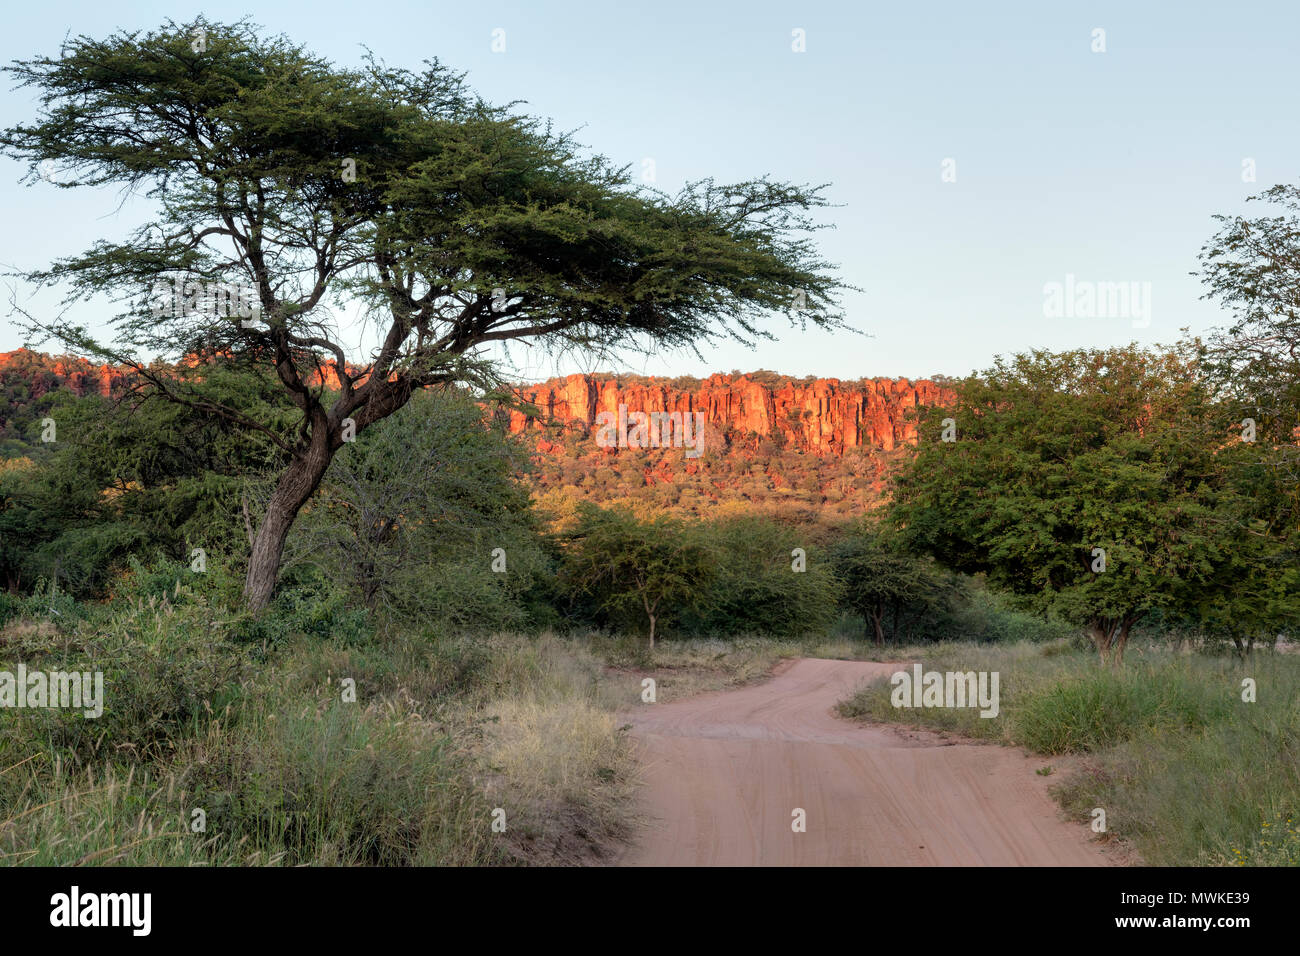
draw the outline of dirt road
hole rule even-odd
[[[629,716],[643,766],[645,810],[650,819],[638,845],[623,856],[622,865],[1106,865],[1084,826],[1062,822],[1047,789],[1052,781],[1033,772],[1046,761],[1029,759],[1016,750],[987,744],[947,744],[930,735],[906,735],[887,727],[865,727],[832,715],[832,708],[866,680],[896,671],[903,665],[807,659],[795,661],[765,683],[664,704],[648,704]],[[806,832],[792,832],[795,808],[806,811]]]

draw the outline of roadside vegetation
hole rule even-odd
[[[639,704],[642,679],[653,676],[659,702],[760,680],[785,656],[854,656],[856,642],[840,639],[677,639],[650,652],[643,637],[580,630],[564,635],[477,632],[456,637],[408,625],[376,630],[364,615],[306,592],[282,594],[275,609],[275,634],[230,609],[239,581],[216,568],[201,576],[175,565],[124,570],[111,602],[80,602],[56,591],[0,600],[0,671],[103,671],[104,715],[87,720],[79,710],[7,709],[0,727],[0,860],[9,865],[528,865],[602,863],[614,859],[634,832],[635,760],[619,716]]]
[[[934,707],[895,708],[888,681],[877,681],[840,705],[844,717],[904,724],[1020,747],[1043,757],[1043,768],[1060,779],[1053,791],[1074,820],[1091,824],[1095,807],[1105,809],[1107,830],[1101,839],[1122,839],[1150,865],[1297,865],[1296,820],[1300,800],[1300,655],[1265,649],[1244,660],[1221,645],[1179,648],[1167,642],[1142,640],[1135,646],[1122,670],[1098,669],[1095,658],[1078,644],[976,646],[947,644],[907,649],[926,671],[1000,673],[1000,714],[984,719],[974,709]],[[1255,681],[1255,702],[1243,701],[1245,679]]]

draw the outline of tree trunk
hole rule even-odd
[[[656,617],[652,612],[649,616],[649,646],[652,651],[655,645],[655,637]]]
[[[884,640],[882,621],[884,611],[882,605],[878,603],[871,613],[871,618],[873,626],[875,639],[877,646],[883,646]]]
[[[1118,669],[1122,664],[1124,651],[1127,643],[1131,626],[1135,622],[1126,618],[1121,625],[1115,647],[1114,666]]]
[[[314,436],[312,444],[302,457],[295,459],[280,477],[256,534],[250,556],[244,591],[246,605],[252,612],[259,612],[269,605],[277,579],[287,535],[300,510],[317,488],[334,454],[327,435]]]
[[[1101,620],[1096,620],[1089,623],[1087,630],[1099,655],[1102,667],[1108,663],[1111,646],[1112,636],[1114,632],[1114,628],[1109,621]]]

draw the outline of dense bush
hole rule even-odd
[[[299,518],[287,550],[286,575],[307,567],[317,569],[347,601],[398,622],[436,624],[446,631],[489,631],[518,628],[533,623],[537,593],[549,576],[550,559],[532,514],[528,492],[516,478],[527,462],[521,447],[465,392],[420,393],[403,409],[361,433],[354,444],[336,455],[317,496]]]
[[[683,628],[700,635],[747,634],[789,637],[826,632],[839,616],[840,587],[829,566],[826,554],[795,529],[758,514],[746,514],[702,523],[698,531],[711,549],[717,567],[697,611],[684,615]],[[797,559],[795,551],[802,548],[803,556]]]
[[[960,600],[955,609],[941,617],[928,632],[931,640],[965,640],[983,643],[1000,643],[1069,641],[1082,638],[1081,629],[1053,617],[1016,608],[1008,598],[990,590],[980,578],[960,578]]]
[[[242,556],[247,547],[246,484],[275,461],[276,451],[265,438],[236,431],[223,417],[179,405],[156,403],[134,405],[119,396],[112,400],[93,394],[78,399],[65,389],[49,395],[47,412],[57,425],[57,441],[28,449],[26,456],[0,462],[0,583],[11,589],[29,589],[41,577],[80,597],[101,597],[117,572],[135,558],[148,564],[159,558],[188,561],[193,548]],[[289,414],[266,389],[266,373],[214,367],[201,372],[228,407],[275,417]],[[171,373],[183,377],[196,371],[182,368]]]
[[[13,672],[20,660],[29,671],[102,672],[102,715],[88,720],[81,709],[27,708],[10,711],[0,728],[0,764],[8,766],[45,750],[74,763],[87,762],[104,753],[127,751],[142,759],[169,751],[178,739],[204,720],[237,686],[243,670],[243,657],[229,645],[207,606],[199,601],[175,605],[165,600],[138,601],[64,631],[47,621],[8,625],[0,651],[0,670]]]

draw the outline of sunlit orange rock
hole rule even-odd
[[[742,375],[713,374],[693,388],[677,388],[668,379],[642,379],[621,383],[614,377],[576,374],[519,389],[521,400],[535,409],[535,415],[523,410],[511,410],[509,428],[513,434],[544,427],[548,421],[579,421],[590,427],[602,411],[617,415],[620,404],[630,411],[684,413],[704,412],[707,428],[719,428],[731,438],[779,438],[785,447],[823,455],[841,455],[848,449],[863,447],[888,451],[916,440],[915,424],[907,420],[908,409],[939,402],[946,396],[941,386],[928,380],[878,378],[847,382],[836,379],[785,380],[773,385]]]

